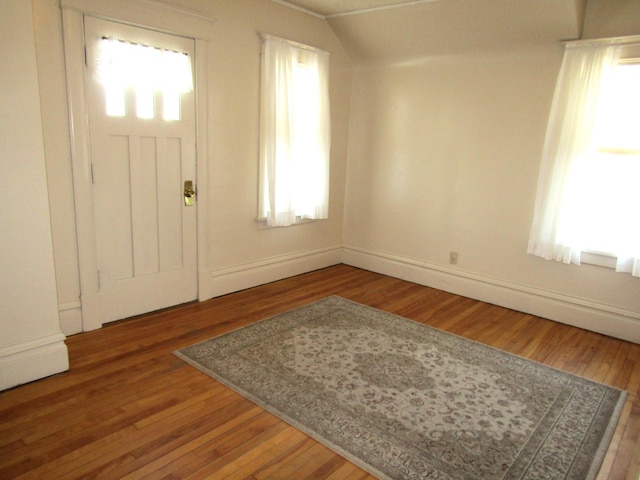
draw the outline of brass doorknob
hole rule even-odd
[[[192,182],[194,181],[188,180],[184,182],[184,198],[185,206],[192,206],[194,202],[196,195],[196,191]]]

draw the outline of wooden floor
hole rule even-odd
[[[640,471],[640,346],[344,265],[340,265],[201,303],[195,303],[109,325],[101,330],[68,337],[71,371],[0,393],[0,479],[17,478],[58,479],[88,478],[227,479],[306,479],[358,480],[374,478],[313,440],[173,356],[172,351],[284,311],[335,294],[433,326],[628,391],[629,396],[598,479],[638,479]]]

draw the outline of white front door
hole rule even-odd
[[[165,121],[163,113],[167,100],[161,91],[155,90],[143,113],[134,89],[128,88],[124,96],[124,111],[114,116],[113,108],[108,112],[104,83],[99,78],[101,42],[105,37],[155,48],[184,53],[194,58],[194,40],[85,16],[86,62],[87,66],[86,85],[89,124],[96,248],[99,291],[87,300],[96,304],[88,306],[91,311],[100,311],[104,323],[197,299],[197,258],[196,203],[187,206],[185,199],[185,182],[196,185],[195,96],[193,91],[181,94],[175,119]]]

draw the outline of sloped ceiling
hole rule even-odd
[[[355,63],[398,63],[415,61],[438,55],[450,55],[504,48],[517,48],[532,44],[580,38],[586,0],[432,0],[424,1],[372,0],[287,0],[287,2],[327,16],[327,20]]]

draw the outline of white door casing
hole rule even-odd
[[[95,330],[114,317],[108,311],[112,306],[103,294],[102,284],[113,282],[113,271],[111,267],[99,276],[98,230],[104,227],[104,221],[96,219],[96,213],[102,209],[94,200],[94,191],[88,117],[89,112],[87,84],[90,79],[85,79],[84,20],[88,15],[134,26],[144,26],[150,29],[195,40],[195,99],[196,169],[198,173],[198,207],[194,208],[197,226],[197,259],[195,278],[198,298],[202,299],[202,282],[208,280],[208,246],[206,225],[208,216],[207,187],[209,156],[209,121],[210,101],[208,93],[209,46],[214,19],[196,12],[149,0],[61,0],[71,139],[71,158],[72,162],[81,292],[82,327],[84,331]],[[148,139],[138,143],[149,145]],[[95,166],[97,177],[100,166]]]
[[[193,59],[194,43],[191,39],[85,16],[86,84],[96,237],[97,270],[99,294],[90,298],[103,313],[103,323],[197,299],[197,280],[196,205],[185,206],[183,191],[184,181],[196,182],[194,91],[180,95],[180,119],[168,121],[162,118],[162,92],[154,91],[154,118],[137,118],[135,92],[128,89],[126,93],[126,115],[109,117],[106,112],[105,89],[98,77],[100,42],[106,37],[188,54]]]

